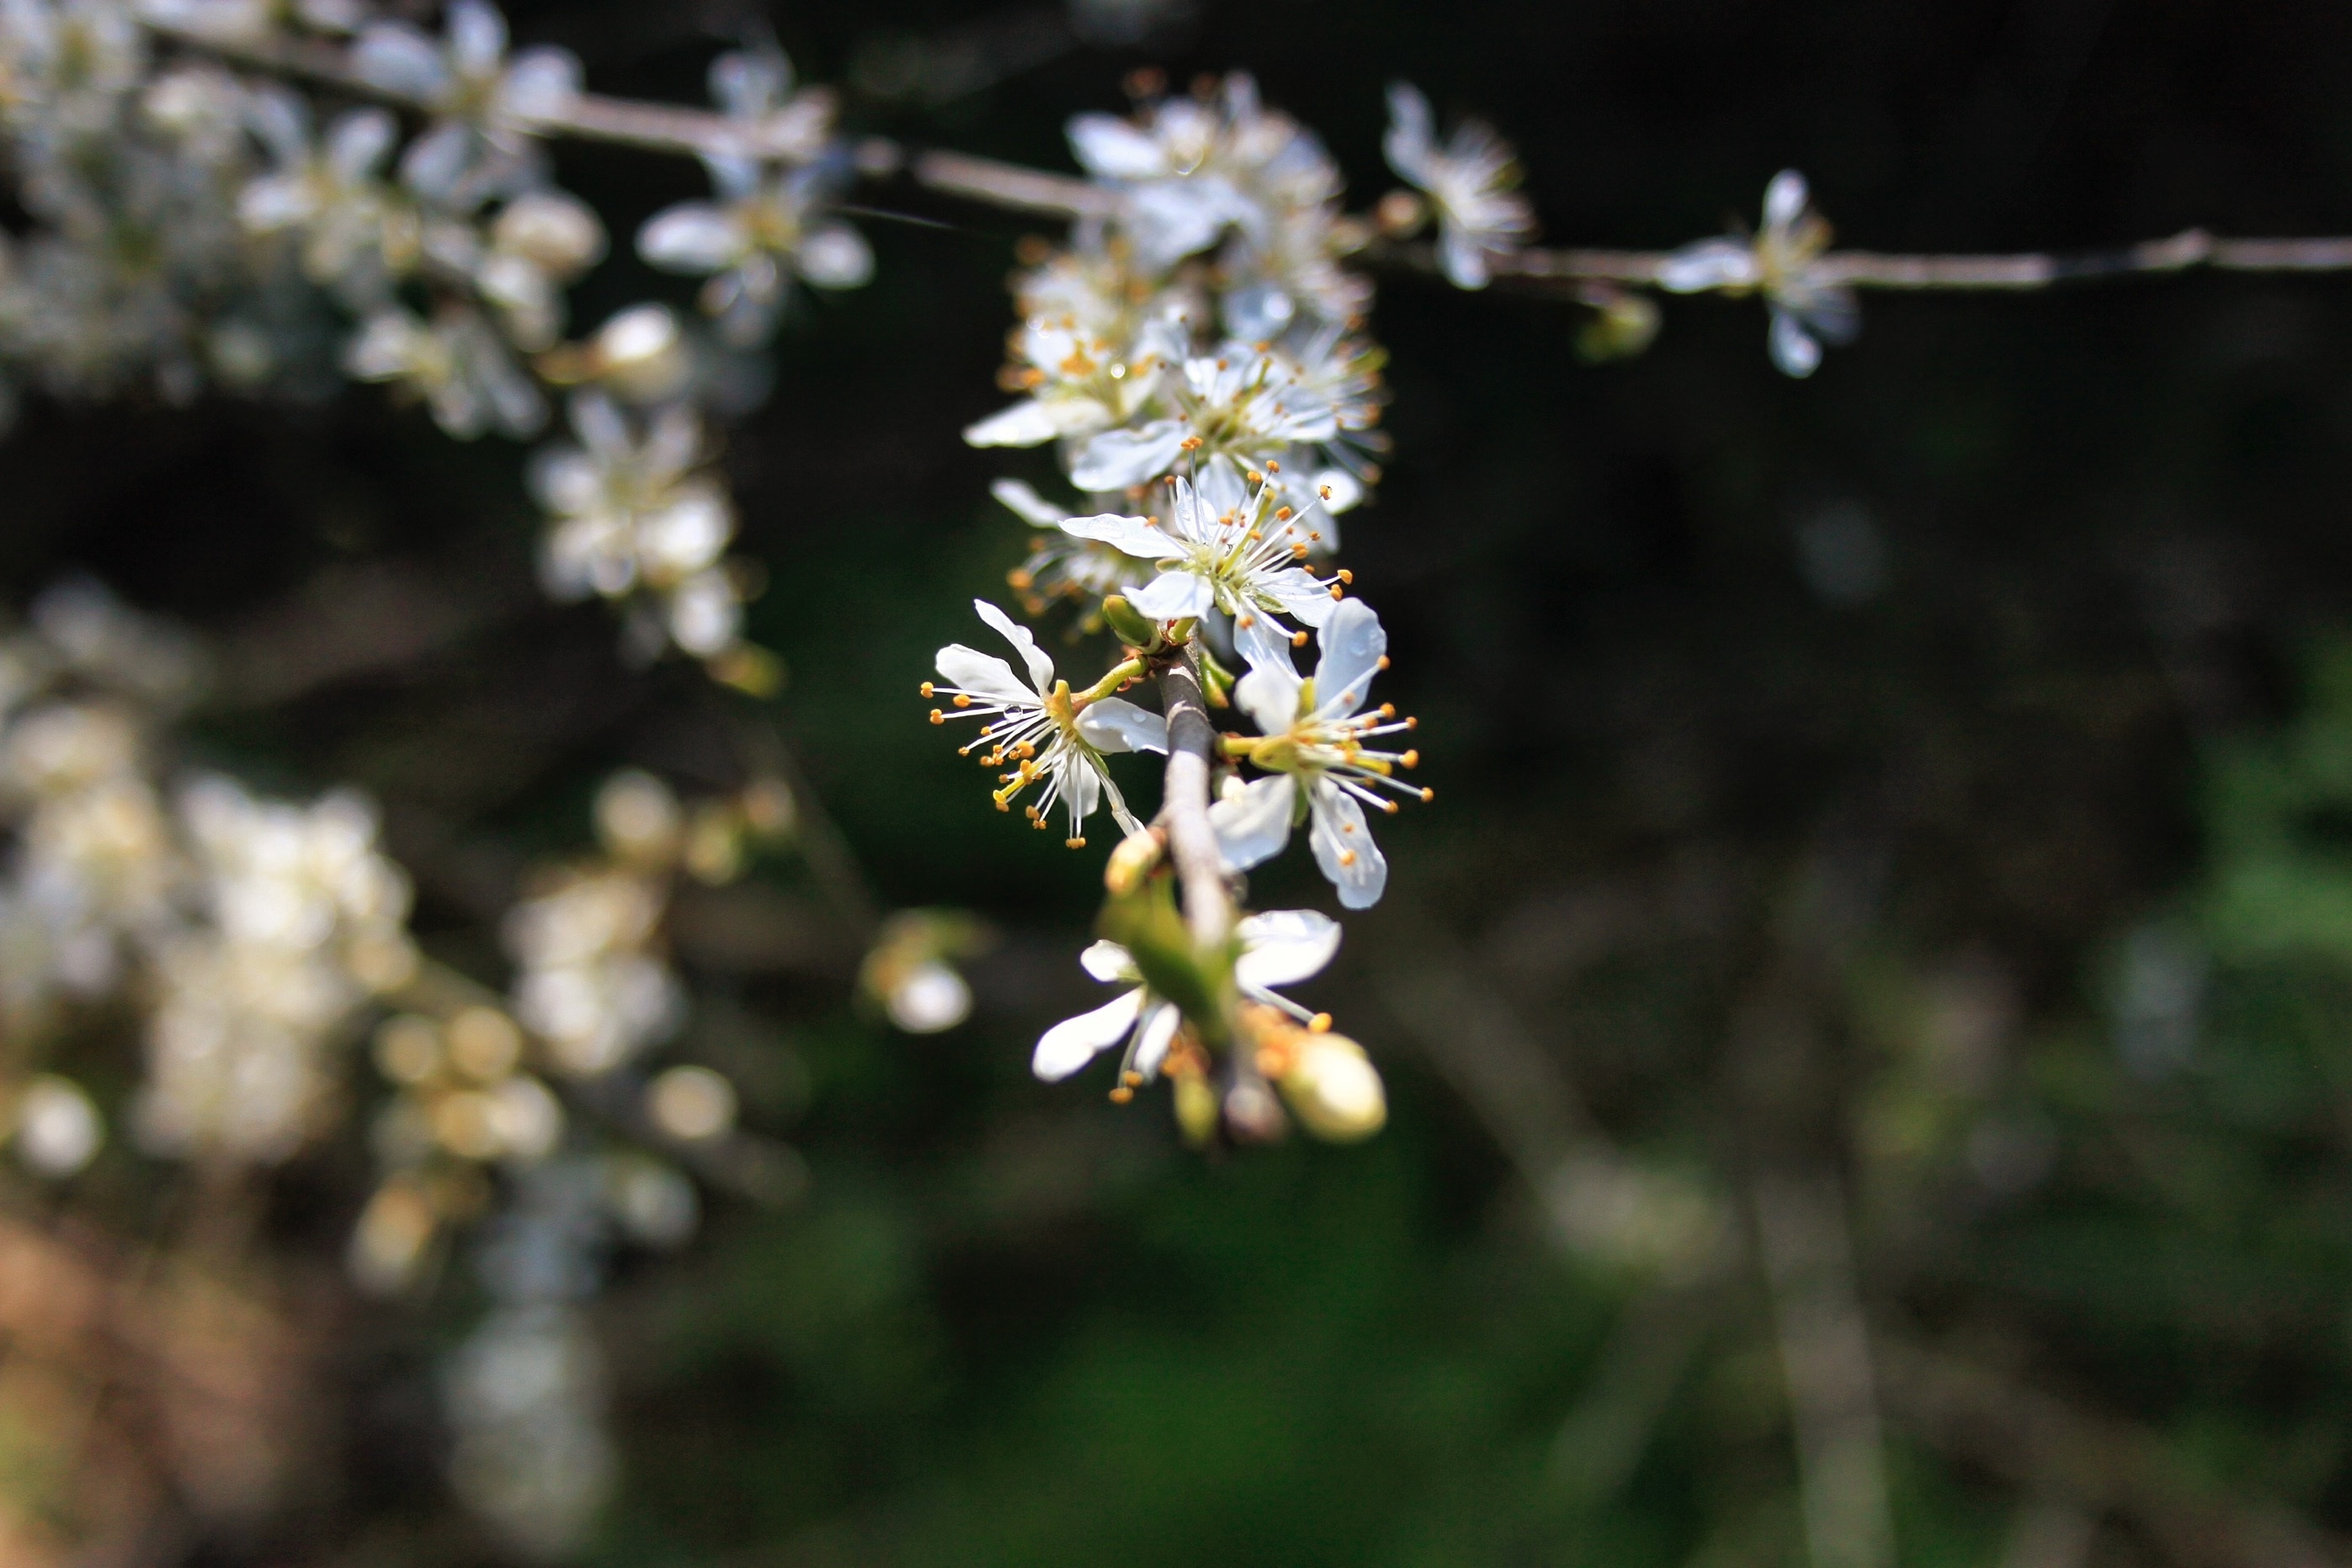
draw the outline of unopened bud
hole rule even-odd
[[[1217,1096],[1205,1079],[1195,1072],[1174,1077],[1172,1082],[1174,1112],[1181,1131],[1188,1143],[1197,1147],[1208,1145],[1213,1137],[1218,1124],[1219,1113]]]
[[[1595,282],[1580,290],[1580,300],[1597,312],[1578,332],[1578,350],[1584,359],[1595,362],[1638,356],[1649,347],[1660,327],[1658,306],[1648,297]]]
[[[1385,1123],[1386,1106],[1383,1083],[1360,1045],[1346,1037],[1324,1032],[1307,1032],[1295,1039],[1291,1066],[1279,1081],[1285,1097],[1296,1116],[1312,1135],[1329,1142],[1357,1142],[1377,1133]]]
[[[1149,829],[1127,837],[1113,850],[1105,868],[1105,886],[1113,897],[1123,897],[1132,894],[1162,861],[1167,842],[1163,830]]]
[[[1125,645],[1144,651],[1155,651],[1162,642],[1159,625],[1138,612],[1124,596],[1113,594],[1106,597],[1102,604],[1103,620]]]
[[[1408,238],[1420,230],[1427,221],[1429,214],[1428,204],[1417,193],[1397,188],[1386,193],[1377,204],[1374,214],[1374,224],[1384,236],[1393,239]]]

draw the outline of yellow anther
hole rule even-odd
[[[929,722],[935,725],[944,724],[946,716],[942,710],[935,708],[929,712]]]
[[[963,694],[959,694],[952,698],[952,705],[960,708],[967,708],[971,706],[972,700],[970,695]]]
[[[1308,640],[1308,633],[1302,630],[1294,632],[1290,640],[1293,647],[1302,647],[1306,645]]]
[[[1294,542],[1290,547],[1290,552],[1296,559],[1304,559],[1308,556],[1309,552],[1307,546],[1303,543]]]
[[[924,681],[919,687],[919,695],[926,698],[931,698],[934,695],[934,684],[929,681]]]
[[[1407,768],[1417,768],[1419,760],[1418,749],[1408,749],[1399,759],[1402,766]]]
[[[1343,850],[1339,856],[1339,862],[1343,867],[1351,866],[1356,862],[1357,857],[1356,852],[1351,850]]]
[[[1276,510],[1275,516],[1277,520],[1287,521],[1294,514],[1293,509],[1286,506],[1278,507]]]
[[[1280,464],[1276,461],[1269,460],[1265,466],[1268,474],[1276,474],[1280,472]]]
[[[1121,1082],[1129,1087],[1139,1086],[1144,1081],[1143,1076],[1140,1072],[1131,1070],[1127,1070],[1121,1073]]]
[[[1385,721],[1394,719],[1396,711],[1393,705],[1384,703],[1378,711],[1379,716]]]
[[[1385,800],[1381,802],[1382,810],[1389,814],[1395,814],[1400,809],[1399,803],[1393,800]]]
[[[1186,451],[1198,451],[1204,444],[1199,436],[1186,436],[1180,444],[1181,449]]]
[[[1024,569],[1015,569],[1006,574],[1007,584],[1019,591],[1025,592],[1033,587],[1034,581],[1034,575]]]
[[[1352,586],[1353,579],[1351,570],[1345,569],[1339,569],[1335,574],[1341,583]]]
[[[1248,483],[1254,486],[1264,484],[1265,475],[1255,470],[1248,470],[1245,475]]]
[[[1381,671],[1387,671],[1391,666],[1391,661],[1388,655],[1382,654],[1378,660],[1376,668]]]
[[[1329,588],[1329,597],[1335,601],[1343,599],[1343,591],[1341,587],[1336,583]]]
[[[1423,803],[1429,803],[1433,801],[1433,789],[1424,787],[1420,790],[1420,799]]]
[[[1108,1098],[1113,1103],[1123,1104],[1130,1103],[1134,1097],[1134,1089],[1123,1083],[1109,1091]]]
[[[1066,847],[1073,850],[1084,848],[1087,841],[1082,836],[1070,838],[1066,841]]]
[[[1318,1012],[1308,1020],[1307,1027],[1312,1032],[1328,1032],[1333,1025],[1333,1016],[1327,1012]]]

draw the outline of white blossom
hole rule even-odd
[[[784,302],[787,287],[795,277],[819,289],[861,287],[873,274],[873,254],[856,228],[824,214],[831,175],[819,166],[784,167],[738,156],[712,154],[705,158],[719,200],[677,204],[653,215],[637,235],[638,253],[651,265],[669,271],[710,276],[700,300],[730,341],[745,347],[765,339]]]
[[[975,612],[1012,644],[1025,666],[1021,676],[1003,659],[953,643],[938,653],[935,668],[946,684],[923,683],[923,695],[949,697],[950,708],[931,710],[934,724],[968,716],[984,720],[979,738],[962,748],[964,755],[985,746],[982,766],[1003,768],[993,800],[1002,811],[1033,784],[1043,784],[1039,799],[1024,809],[1032,824],[1045,829],[1057,803],[1066,814],[1070,846],[1083,845],[1083,822],[1105,799],[1122,831],[1132,834],[1141,829],[1108,771],[1106,754],[1167,750],[1165,719],[1114,695],[1075,695],[1030,632],[989,601],[974,600]]]
[[[1730,236],[1698,242],[1673,253],[1660,270],[1660,286],[1677,294],[1717,290],[1731,294],[1761,291],[1769,310],[1769,349],[1775,365],[1791,377],[1808,377],[1821,362],[1823,343],[1841,344],[1851,340],[1860,328],[1859,308],[1852,289],[1825,271],[1822,264],[1832,236],[1829,225],[1811,206],[1803,175],[1790,169],[1774,176],[1765,194],[1762,231],[1751,239]]]
[[[1038,1078],[1053,1082],[1075,1074],[1103,1050],[1125,1042],[1120,1071],[1150,1078],[1157,1072],[1181,1019],[1176,1005],[1150,992],[1127,947],[1102,939],[1083,952],[1079,962],[1091,977],[1105,983],[1125,983],[1130,988],[1105,1005],[1055,1025],[1039,1039],[1033,1055],[1033,1070]],[[1234,980],[1243,997],[1285,1012],[1305,1023],[1318,1016],[1272,989],[1303,980],[1324,969],[1339,946],[1341,928],[1329,917],[1314,911],[1292,910],[1254,914],[1237,922]]]
[[[499,334],[478,310],[453,303],[443,307],[429,323],[400,306],[388,306],[370,316],[344,350],[344,368],[358,380],[394,382],[425,401],[440,428],[457,439],[473,439],[492,430],[515,437],[533,434],[546,423],[546,406],[534,382],[516,361]]]
[[[406,23],[386,20],[371,23],[360,32],[352,50],[352,65],[371,85],[417,103],[438,116],[435,124],[405,151],[400,167],[404,182],[430,200],[461,206],[473,193],[488,193],[526,177],[528,137],[543,120],[561,114],[581,90],[581,63],[569,51],[547,46],[525,50],[509,58],[506,19],[488,0],[450,0],[443,36],[437,39]]]
[[[1439,223],[1438,256],[1442,271],[1457,287],[1481,289],[1489,282],[1491,258],[1517,251],[1535,227],[1532,208],[1517,188],[1520,175],[1511,148],[1486,125],[1472,120],[1458,126],[1442,147],[1435,141],[1433,115],[1427,99],[1414,87],[1402,82],[1390,86],[1388,99],[1391,121],[1382,142],[1386,160],[1398,175],[1428,195]]]
[[[301,270],[312,281],[363,304],[383,298],[394,280],[414,269],[422,246],[418,221],[411,204],[380,178],[383,166],[398,138],[397,122],[383,110],[348,110],[331,122],[322,140],[314,143],[307,105],[289,92],[270,92],[256,96],[249,117],[256,134],[271,154],[274,167],[246,183],[238,196],[236,214],[247,230],[257,234],[289,233],[299,235]]]
[[[1298,564],[1317,539],[1312,516],[1280,504],[1281,492],[1271,476],[1253,474],[1251,491],[1224,493],[1213,482],[1199,487],[1180,476],[1169,483],[1170,517],[1107,515],[1065,520],[1060,527],[1075,538],[1106,542],[1131,558],[1156,562],[1160,570],[1143,585],[1122,590],[1130,605],[1147,619],[1167,622],[1204,615],[1213,609],[1234,618],[1237,642],[1244,650],[1287,649],[1289,635],[1271,618],[1285,613],[1311,627],[1321,626],[1338,611],[1332,588]]]
[[[1209,811],[1228,871],[1242,872],[1279,853],[1303,810],[1315,859],[1347,908],[1364,908],[1377,902],[1385,887],[1387,863],[1366,826],[1363,804],[1391,813],[1398,807],[1379,789],[1426,800],[1428,791],[1401,783],[1395,775],[1418,762],[1417,752],[1379,749],[1365,744],[1414,727],[1387,706],[1367,708],[1370,681],[1386,664],[1386,634],[1376,614],[1360,600],[1346,600],[1337,606],[1318,632],[1320,656],[1312,679],[1302,680],[1291,664],[1286,643],[1264,639],[1247,650],[1252,666],[1236,685],[1233,699],[1263,732],[1256,741],[1227,743],[1267,775],[1227,793]]]
[[[645,420],[641,435],[632,433],[630,420],[604,395],[588,392],[571,400],[571,423],[578,442],[548,447],[536,455],[530,474],[533,493],[555,520],[541,548],[541,573],[547,588],[559,600],[595,595],[615,600],[646,591],[660,603],[667,636],[688,653],[708,656],[733,643],[740,626],[740,603],[720,561],[736,523],[725,488],[702,467],[707,455],[699,419],[690,407],[671,404]]]

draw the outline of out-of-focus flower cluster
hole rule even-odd
[[[373,809],[352,792],[332,792],[309,806],[260,800],[226,777],[199,773],[167,781],[160,730],[196,691],[199,670],[192,647],[167,629],[132,614],[90,584],[56,588],[36,603],[30,626],[0,643],[0,813],[13,838],[0,890],[0,1011],[29,1060],[73,1028],[78,1015],[110,999],[134,1001],[145,1014],[146,1071],[131,1112],[139,1144],[150,1154],[249,1163],[282,1161],[319,1129],[333,1100],[333,1051],[373,999],[409,981],[418,963],[406,932],[408,880],[376,850]],[[62,1080],[48,1080],[39,1100],[27,1091],[19,1103],[20,1155],[43,1174],[64,1174],[97,1149],[97,1134],[67,1136]]]
[[[824,289],[856,286],[871,274],[870,252],[831,205],[852,164],[833,132],[830,96],[793,87],[790,67],[772,47],[722,56],[710,72],[714,96],[765,152],[709,158],[719,201],[677,204],[646,225],[638,249],[656,267],[710,276],[701,298],[715,329],[700,335],[658,303],[627,308],[582,341],[567,341],[567,288],[607,253],[606,228],[591,205],[555,185],[541,139],[561,131],[582,89],[580,62],[561,48],[510,49],[504,18],[485,0],[450,0],[438,33],[370,15],[356,0],[19,0],[0,10],[0,125],[30,231],[0,242],[0,413],[26,384],[68,395],[103,395],[142,385],[177,402],[213,384],[257,394],[321,396],[342,376],[387,384],[457,438],[534,436],[548,423],[550,386],[631,409],[654,433],[695,426],[698,407],[740,407],[760,384],[741,354],[766,342],[799,281]],[[674,443],[602,438],[623,416],[573,410],[593,476],[552,457],[541,465],[568,481],[540,491],[551,514],[549,586],[644,606],[631,634],[641,652],[675,644],[740,685],[760,685],[765,665],[739,637],[746,571],[721,568],[733,527],[723,497],[687,517],[613,471],[636,454],[657,469]],[[202,48],[331,42],[369,90],[399,107],[331,108],[289,86],[228,69]]]

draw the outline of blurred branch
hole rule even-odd
[[[1194,946],[1203,954],[1220,952],[1233,932],[1234,912],[1215,834],[1209,819],[1212,758],[1217,740],[1200,683],[1197,648],[1188,647],[1181,660],[1159,677],[1169,738],[1160,821],[1168,831],[1171,853],[1182,890],[1184,909]]]
[[[1751,1184],[1759,1250],[1769,1290],[1798,1447],[1806,1536],[1813,1568],[1883,1568],[1894,1560],[1893,1532],[1869,1342],[1855,1281],[1849,1212],[1842,1187],[1833,1174],[1804,1176],[1764,1175]]]
[[[2192,228],[2178,235],[2116,249],[2076,254],[1896,255],[1861,251],[1831,252],[1813,265],[1821,283],[1901,290],[2033,290],[2069,281],[2173,274],[2199,268],[2244,272],[2352,272],[2352,237],[2226,239]],[[691,156],[726,155],[798,161],[805,129],[781,119],[745,120],[702,110],[581,92],[557,112],[530,116],[523,122],[534,133]],[[1122,204],[1118,193],[1086,180],[952,152],[917,152],[882,138],[867,138],[856,144],[856,163],[869,174],[909,169],[916,182],[934,191],[997,207],[1071,218],[1108,216]],[[151,19],[146,25],[158,37],[242,65],[309,80],[367,99],[422,111],[428,106],[362,78],[341,47],[300,38],[233,37]],[[1669,252],[1529,248],[1490,256],[1496,276],[1538,281],[1657,286]],[[1417,272],[1438,270],[1432,246],[1375,242],[1365,248],[1368,259]]]

